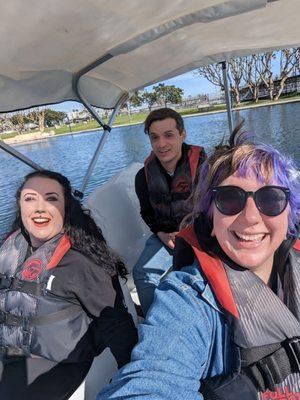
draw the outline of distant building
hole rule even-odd
[[[29,130],[33,130],[38,128],[38,124],[37,124],[33,122],[27,122],[29,123],[25,123],[24,126],[25,131]]]
[[[294,76],[288,77],[286,81],[285,80],[285,85],[283,89],[282,94],[296,93],[300,92],[300,75],[296,75]],[[240,89],[240,97],[241,101],[249,101],[253,100],[253,95],[250,90],[248,86],[244,86],[244,87]],[[259,91],[258,98],[261,99],[265,99],[269,98],[269,91],[263,83],[261,83],[259,87]],[[274,93],[277,93],[280,84],[280,80],[275,78],[274,83]]]
[[[67,113],[67,119],[68,119],[70,123],[74,123],[85,122],[90,121],[92,118],[89,112],[85,109],[81,110],[72,110],[72,111]]]

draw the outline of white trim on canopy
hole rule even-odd
[[[93,68],[79,79],[79,90],[91,104],[104,108],[113,108],[123,94],[205,65],[226,60],[239,56],[276,49],[300,46],[299,24],[300,0],[138,0],[8,0],[0,0],[1,7],[0,24],[0,111],[9,111],[70,100],[80,100],[73,88],[74,76],[91,64]]]

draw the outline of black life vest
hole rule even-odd
[[[183,158],[175,170],[170,187],[157,158],[153,151],[145,161],[145,173],[149,194],[149,200],[155,212],[156,219],[163,228],[167,231],[174,230],[174,226],[178,227],[184,217],[191,212],[192,205],[188,198],[190,197],[197,172],[200,154],[202,150],[202,147],[191,145],[185,145],[186,149],[184,149],[182,156]]]
[[[30,357],[31,355],[40,356],[56,362],[71,362],[78,361],[73,351],[76,345],[86,332],[91,319],[87,315],[79,304],[63,298],[59,298],[51,293],[52,271],[58,264],[71,247],[70,241],[66,235],[59,234],[41,246],[31,255],[27,259],[28,244],[20,231],[15,231],[5,242],[0,250],[0,361],[21,356]]]
[[[295,400],[300,399],[300,256],[300,240],[296,241],[290,252],[285,268],[284,283],[284,302],[259,278],[249,270],[238,271],[222,263],[220,259],[211,256],[201,250],[197,237],[191,225],[178,234],[191,246],[200,266],[225,314],[227,323],[231,325],[233,333],[232,339],[238,350],[241,357],[240,369],[227,376],[219,376],[201,381],[201,392],[206,400],[233,400],[237,399],[250,400],[258,399],[265,400]]]

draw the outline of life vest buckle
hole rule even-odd
[[[297,370],[300,371],[300,337],[295,337],[293,338],[288,340],[287,342],[288,350],[291,356],[291,362],[293,362],[294,363]]]
[[[1,274],[0,277],[0,290],[3,289],[9,289],[11,287],[12,281],[13,278]]]
[[[259,391],[264,392],[267,390],[276,391],[276,386],[284,381],[288,375],[300,372],[300,337],[293,337],[295,338],[288,339],[281,343],[279,348],[271,354],[246,367],[244,370],[246,374],[255,384]]]
[[[16,291],[22,291],[22,289],[24,285],[25,282],[25,284],[28,282],[24,281],[23,281],[15,277],[14,276],[11,280],[11,284],[10,289]],[[31,283],[30,281],[29,284]]]
[[[6,354],[8,358],[15,357],[24,357],[26,354],[24,350],[19,348],[12,347],[8,347],[6,353]]]
[[[18,357],[18,358],[26,356],[26,352],[22,349],[14,347],[10,347],[2,346],[0,348],[0,360],[7,360],[11,358]]]
[[[7,314],[6,315],[6,323],[9,325],[16,326],[20,325],[20,317],[13,314],[9,314],[11,313]]]
[[[0,324],[4,324],[14,326],[18,326],[20,325],[22,321],[22,317],[9,313],[0,312]]]
[[[173,196],[173,194],[171,193],[164,193],[166,194],[162,194],[160,195],[161,199],[162,202],[166,202],[168,203],[174,201]]]

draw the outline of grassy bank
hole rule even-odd
[[[73,133],[91,130],[99,128],[99,125],[95,120],[84,123],[80,123],[69,126],[70,125],[62,125],[61,127],[57,128],[50,127],[45,129],[45,132],[55,131],[55,135]],[[267,99],[258,101],[257,103],[253,102],[244,102],[239,105],[234,107],[234,109],[242,109],[250,107],[254,107],[268,105],[273,105],[293,101],[300,101],[300,94],[290,94],[282,96],[277,102],[271,101]],[[147,118],[148,113],[144,112],[129,115],[125,114],[118,115],[115,120],[113,126],[141,123]],[[210,112],[217,112],[226,110],[226,104],[217,104],[197,109],[199,108],[192,108],[176,109],[181,115],[186,116],[184,115],[202,114]],[[8,134],[0,134],[0,139],[6,139],[15,137],[17,135],[16,131]],[[24,132],[24,142],[26,139],[26,133],[30,132]],[[108,123],[108,119],[104,119],[104,123]]]

